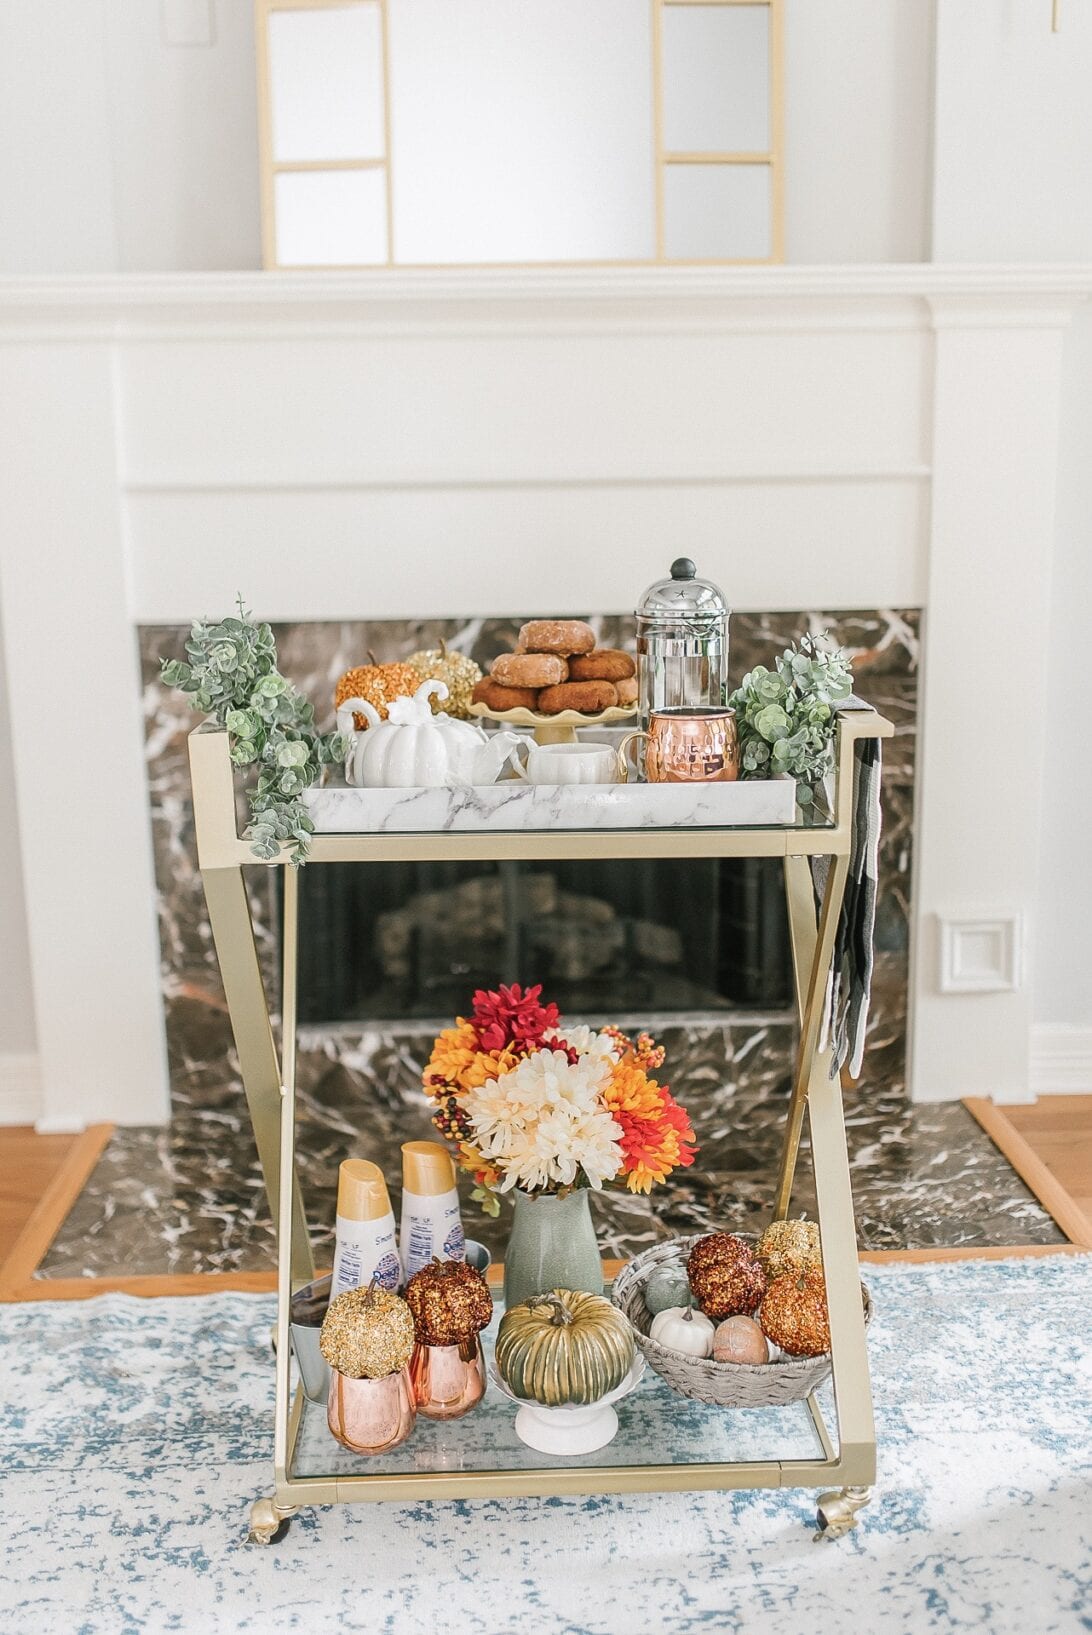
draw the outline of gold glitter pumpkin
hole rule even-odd
[[[320,1333],[320,1351],[333,1370],[351,1379],[379,1379],[401,1370],[409,1361],[415,1342],[413,1318],[405,1300],[390,1292],[376,1287],[373,1280],[372,1285],[348,1291],[337,1297],[330,1305]]]
[[[824,1278],[821,1271],[811,1268],[800,1273],[783,1275],[771,1283],[762,1301],[758,1314],[759,1325],[772,1342],[792,1357],[812,1357],[830,1350],[830,1330]]]
[[[412,696],[420,684],[420,676],[409,664],[398,662],[379,664],[374,662],[353,668],[344,673],[336,685],[334,697],[335,710],[349,698],[360,697],[372,703],[382,719],[387,719],[389,703],[399,696]],[[364,731],[368,725],[367,719],[359,712],[354,712],[354,724],[357,731]]]
[[[635,1345],[627,1319],[604,1297],[585,1292],[557,1289],[510,1308],[501,1320],[495,1350],[496,1368],[516,1396],[551,1406],[594,1403],[622,1383],[633,1364]]]
[[[474,1268],[462,1261],[435,1261],[420,1269],[410,1280],[406,1288],[405,1299],[412,1314],[417,1341],[426,1346],[462,1345],[472,1340],[492,1320],[493,1302],[484,1280]]]
[[[766,1277],[753,1250],[747,1242],[733,1234],[717,1233],[699,1239],[689,1253],[687,1271],[692,1292],[702,1311],[716,1323],[733,1315],[750,1315],[756,1310],[766,1290]]]
[[[446,699],[432,698],[431,702],[434,713],[442,712],[459,719],[469,719],[473,689],[482,676],[482,671],[475,661],[462,653],[450,651],[442,639],[438,648],[414,652],[406,662],[416,673],[420,681],[436,679],[444,683],[449,691]]]
[[[822,1269],[822,1261],[819,1228],[816,1222],[799,1219],[772,1222],[757,1240],[756,1252],[769,1282],[787,1274],[796,1274],[811,1269]]]

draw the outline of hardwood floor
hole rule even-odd
[[[1035,1152],[1088,1221],[1089,1240],[1092,1241],[1092,1095],[1070,1096],[1041,1097],[1034,1105],[1006,1107],[1005,1111],[1009,1121]]]
[[[1034,1103],[998,1105],[983,1099],[967,1099],[964,1103],[1072,1242],[1086,1250],[1092,1247],[1092,1097],[1047,1096]]]
[[[35,1270],[94,1167],[111,1134],[111,1125],[96,1125],[77,1135],[38,1135],[31,1127],[0,1127],[0,1300],[84,1298],[112,1287],[147,1296],[209,1292],[216,1288],[263,1290],[275,1287],[274,1272],[212,1274],[178,1277],[73,1278],[32,1281]],[[1070,1244],[1058,1249],[1047,1247],[906,1250],[863,1254],[862,1261],[918,1261],[1001,1257],[1014,1254],[1044,1254],[1092,1249],[1092,1096],[1050,1096],[1032,1104],[999,1106],[979,1099],[965,1103],[1070,1238]]]
[[[78,1138],[73,1134],[38,1135],[30,1125],[0,1128],[0,1263],[7,1259],[39,1200]]]
[[[30,1280],[59,1227],[84,1186],[112,1132],[113,1125],[99,1124],[73,1135],[39,1135],[30,1127],[0,1127],[0,1299],[13,1298]]]

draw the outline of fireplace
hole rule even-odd
[[[472,990],[499,982],[541,983],[566,1014],[588,1012],[597,1016],[707,1014],[735,1009],[778,1011],[791,999],[791,963],[779,866],[770,859],[623,859],[604,861],[330,865],[305,873],[300,892],[300,1021],[320,1028],[348,1021],[401,1021],[449,1016],[463,1010]]]
[[[779,864],[774,860],[691,859],[509,864],[331,865],[304,871],[301,882],[301,1012],[306,1049],[347,1061],[361,1032],[427,1032],[427,1025],[464,1011],[474,987],[506,980],[541,981],[566,1014],[699,1023],[744,1013],[790,1016],[791,978]],[[146,626],[141,633],[150,792],[159,894],[162,971],[173,1096],[186,1100],[194,1084],[221,1082],[230,1038],[193,844],[185,736],[194,724],[183,699],[159,684],[159,661],[184,650],[185,626]],[[917,679],[917,614],[913,609],[842,613],[819,611],[734,615],[730,667],[733,681],[805,630],[826,630],[854,656],[857,691],[896,723],[897,734],[885,749],[884,819],[877,929],[880,1030],[892,1077],[901,1076],[907,983]],[[275,625],[281,666],[321,709],[341,672],[370,649],[383,661],[444,640],[483,661],[514,642],[521,616],[510,619],[341,622],[311,620]],[[280,966],[278,873],[255,866],[247,880],[265,981],[276,1003]],[[633,641],[629,617],[592,617],[601,645],[622,646]]]

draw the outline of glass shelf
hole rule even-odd
[[[409,1439],[387,1455],[359,1456],[344,1449],[329,1433],[325,1404],[305,1402],[291,1473],[293,1478],[446,1474],[574,1468],[662,1465],[696,1465],[755,1461],[824,1459],[824,1450],[805,1402],[769,1409],[723,1409],[684,1399],[646,1365],[644,1377],[632,1393],[616,1405],[620,1429],[611,1444],[591,1454],[560,1458],[542,1454],[524,1445],[515,1434],[516,1405],[490,1382],[484,1400],[462,1420],[438,1422],[419,1417]],[[487,1363],[491,1360],[498,1316],[483,1337]]]

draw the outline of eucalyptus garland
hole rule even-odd
[[[275,860],[283,844],[291,844],[290,862],[298,866],[306,861],[314,826],[301,796],[316,780],[323,766],[342,760],[346,749],[340,735],[318,733],[314,726],[314,707],[278,670],[275,638],[269,623],[255,624],[239,597],[239,615],[214,624],[195,620],[185,647],[189,662],[168,659],[161,666],[161,681],[187,695],[190,708],[211,716],[229,735],[231,760],[240,768],[257,768],[256,781],[246,790],[251,818],[244,833],[255,856],[263,861]]]
[[[803,808],[813,803],[815,786],[832,767],[835,706],[852,693],[852,666],[844,649],[824,646],[826,632],[816,638],[806,635],[783,651],[772,671],[760,664],[747,674],[728,702],[736,711],[741,753],[741,775],[745,778],[769,778],[783,773],[797,779],[797,803]]]

